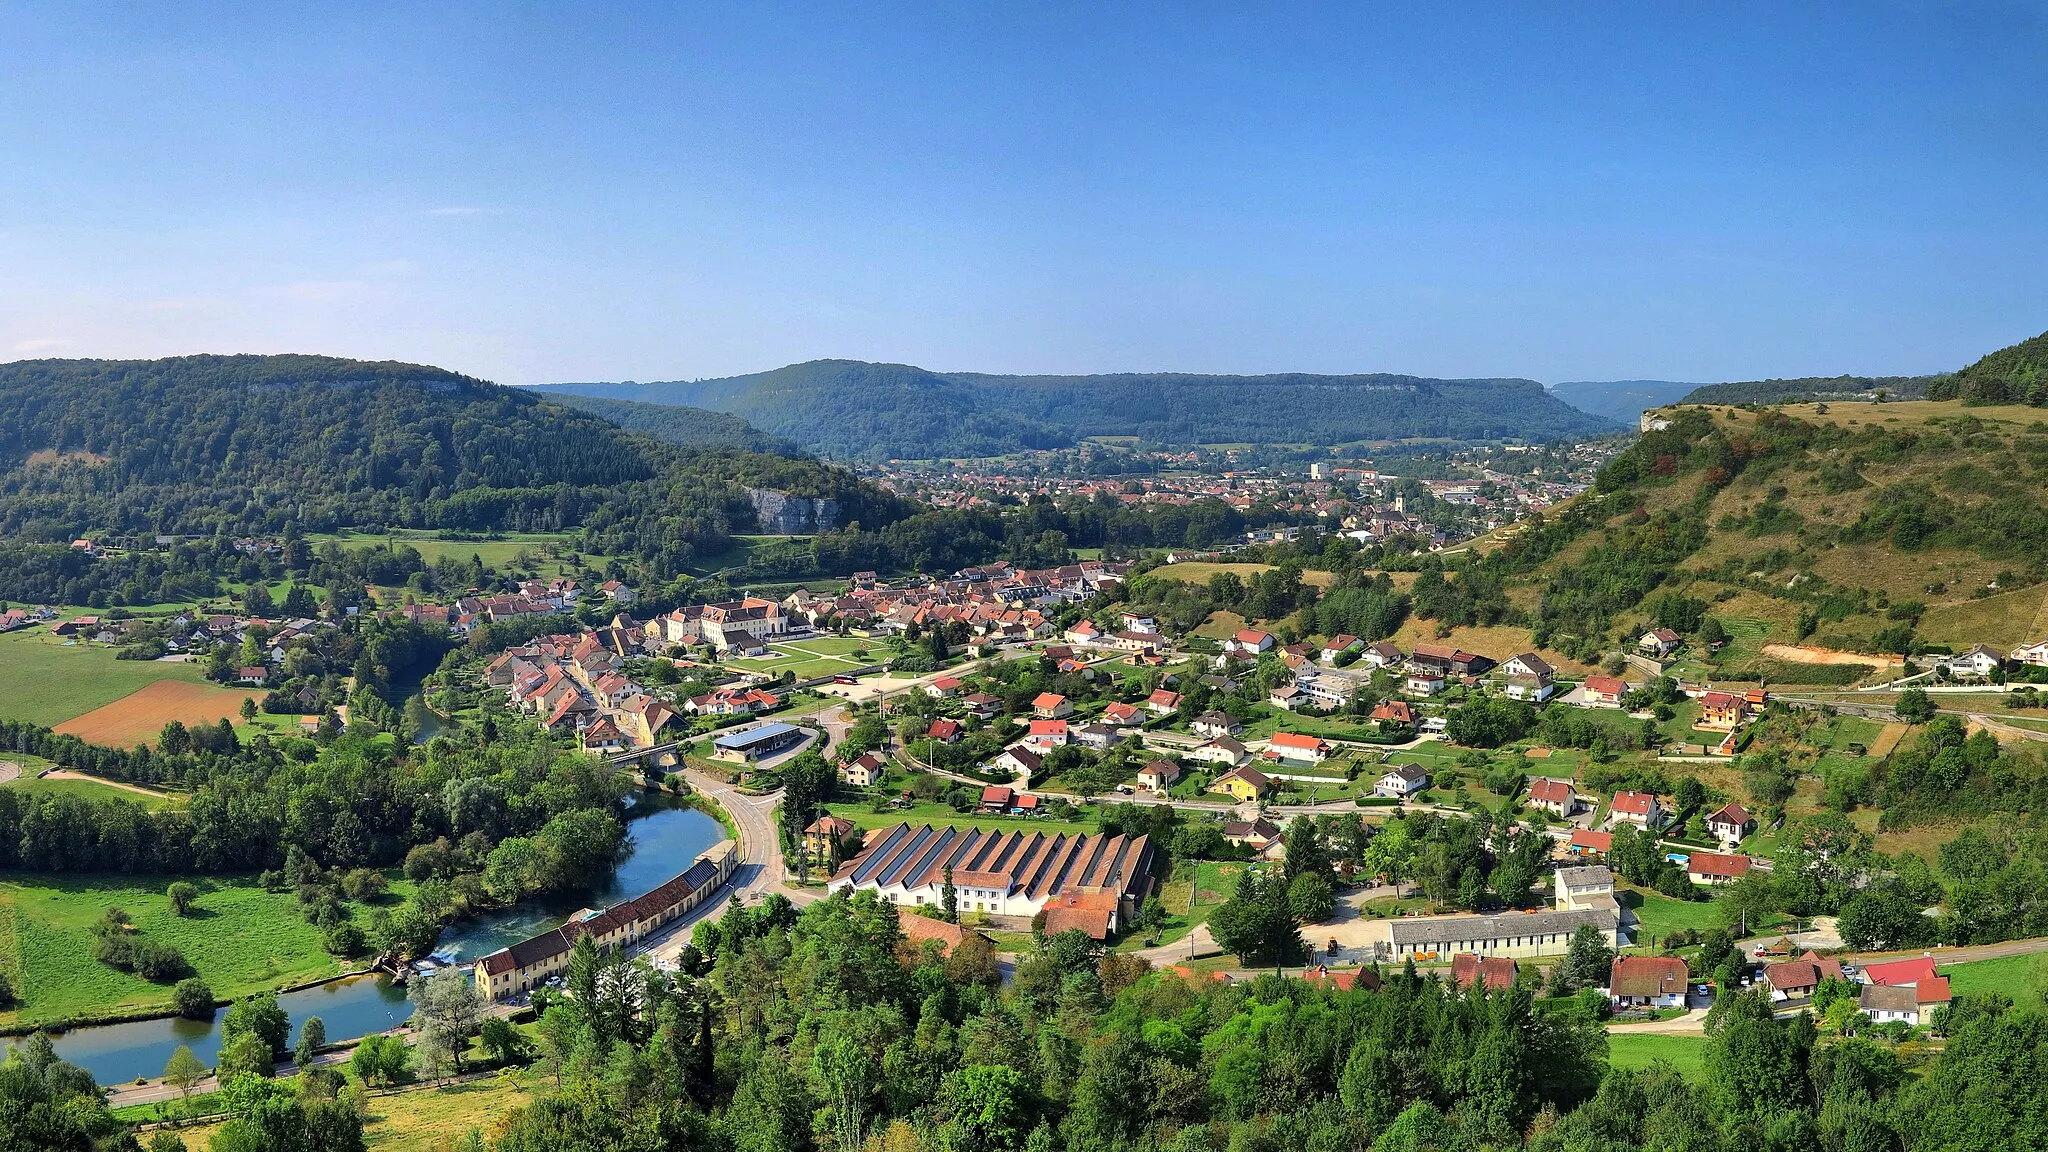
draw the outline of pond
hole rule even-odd
[[[456,925],[444,932],[434,958],[466,965],[491,952],[563,923],[569,914],[583,907],[602,907],[646,893],[689,867],[696,857],[725,838],[724,828],[711,816],[653,795],[638,799],[629,813],[630,855],[603,887],[580,898],[525,904]],[[219,1024],[225,1009],[208,1022],[167,1018],[74,1028],[53,1039],[58,1056],[89,1071],[102,1086],[159,1076],[176,1047],[188,1045],[203,1064],[213,1066],[220,1048]],[[328,1042],[341,1042],[399,1026],[412,1014],[404,988],[380,974],[358,976],[280,995],[280,1005],[292,1020],[294,1042],[301,1022],[311,1015],[321,1017]]]

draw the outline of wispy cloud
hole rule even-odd
[[[455,217],[477,215],[487,210],[477,206],[446,206],[427,210],[426,214],[432,216]]]
[[[47,337],[22,340],[12,344],[12,351],[19,353],[31,353],[51,350],[65,346],[70,342],[64,339]]]

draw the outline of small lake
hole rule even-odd
[[[693,860],[725,837],[724,829],[715,819],[699,811],[650,795],[638,798],[629,814],[630,855],[605,886],[580,898],[527,904],[452,926],[443,933],[434,958],[464,964],[564,922],[569,914],[585,907],[602,907],[641,895],[688,868]],[[205,1066],[214,1065],[221,1045],[218,1026],[227,1009],[220,1009],[211,1022],[170,1018],[77,1027],[53,1039],[58,1056],[89,1071],[102,1086],[159,1076],[177,1045],[187,1045]],[[299,1024],[309,1016],[321,1016],[329,1043],[350,1040],[401,1025],[413,1012],[404,988],[383,975],[363,975],[280,995],[280,1005],[291,1018],[295,1042]]]

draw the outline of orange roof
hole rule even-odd
[[[1864,973],[1872,983],[1885,986],[1913,985],[1923,980],[1933,980],[1938,978],[1933,959],[1925,957],[1904,960],[1869,964],[1864,967]]]
[[[1060,694],[1045,691],[1033,699],[1033,707],[1039,709],[1050,709],[1059,707],[1067,702],[1067,698]]]
[[[1571,835],[1569,842],[1570,846],[1585,848],[1601,852],[1606,852],[1612,849],[1613,834],[1611,832],[1577,829]]]
[[[1275,746],[1297,748],[1308,750],[1318,750],[1326,746],[1324,740],[1314,736],[1283,732],[1276,732],[1271,738],[1271,744]]]

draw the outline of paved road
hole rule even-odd
[[[1938,966],[2048,952],[2048,938],[2032,938],[1982,945],[1932,948],[1880,953],[1862,953],[1845,955],[1841,958],[1860,964],[1875,963],[1926,956],[1932,958]]]

